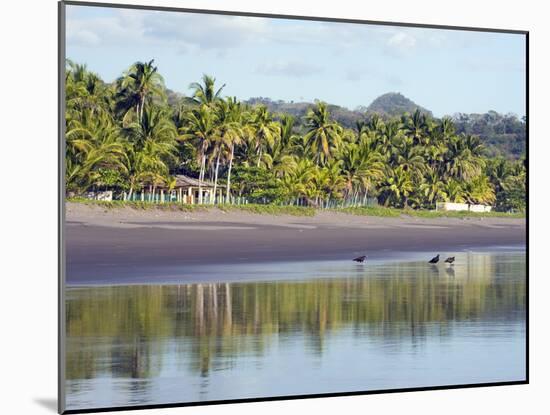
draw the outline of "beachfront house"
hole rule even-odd
[[[123,200],[142,201],[146,202],[165,203],[174,202],[188,204],[195,204],[202,203],[204,204],[213,203],[214,191],[214,183],[203,180],[203,181],[184,175],[175,175],[175,185],[170,189],[162,185],[146,188],[133,194],[129,200],[127,193],[123,195]],[[218,201],[222,200],[223,196],[223,188],[219,185],[216,191]]]
[[[166,201],[171,202],[177,202],[189,204],[195,204],[202,200],[202,203],[212,203],[214,196],[214,183],[207,181],[200,181],[197,179],[184,175],[175,175],[176,183],[174,189],[168,192]],[[219,200],[222,198],[223,188],[218,185],[216,198]],[[199,191],[199,187],[202,194],[202,198],[200,196]]]
[[[461,203],[442,202],[438,202],[436,205],[436,211],[462,211],[479,212],[483,213],[484,212],[489,212],[493,209],[491,206],[475,204]]]

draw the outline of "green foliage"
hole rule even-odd
[[[249,204],[245,205],[222,205],[217,208],[223,211],[240,211],[258,214],[277,215],[306,216],[315,216],[316,210],[310,207],[294,206],[265,205],[258,204]]]
[[[488,154],[492,156],[499,156],[511,159],[517,159],[525,154],[526,144],[526,118],[520,119],[513,114],[500,114],[490,110],[487,114],[459,114],[455,116],[453,120],[455,124],[457,133],[463,133],[471,135],[476,135],[482,138],[484,144],[488,150]]]
[[[149,210],[194,212],[199,211],[204,211],[209,209],[213,209],[225,212],[234,211],[239,212],[239,211],[256,214],[277,215],[306,216],[315,216],[316,211],[314,208],[301,206],[283,206],[270,204],[220,205],[213,207],[206,205],[171,203],[157,204],[148,202],[115,200],[109,201],[94,200],[80,197],[67,198],[67,203],[76,203],[108,209],[121,209],[128,208],[138,210]]]
[[[499,210],[506,211],[511,211],[524,212],[526,208],[526,171],[523,159],[519,163],[500,158],[491,161],[488,165],[489,178],[493,184],[496,194],[496,205]]]
[[[475,133],[479,127],[468,129],[463,126],[469,118],[461,115],[459,126],[450,118],[436,119],[401,95],[386,96],[399,111],[391,118],[375,114],[361,115],[352,125],[338,122],[338,108],[321,102],[305,107],[299,117],[270,111],[269,100],[256,100],[254,107],[221,95],[225,86],[217,87],[215,77],[204,75],[201,82],[190,84],[191,98],[178,97],[168,92],[153,61],[135,63],[111,86],[82,66],[68,61],[66,75],[66,172],[67,194],[77,196],[89,191],[108,189],[129,195],[141,191],[155,192],[157,188],[172,189],[175,174],[198,175],[200,182],[211,181],[215,190],[223,186],[226,199],[245,198],[249,203],[317,207],[358,207],[374,199],[387,208],[434,209],[437,202],[445,201],[489,204],[501,211],[524,212],[526,201],[526,175],[524,162],[492,157],[482,139]],[[504,134],[517,133],[521,127],[509,117],[503,119],[492,113],[488,118],[474,117],[476,123],[485,122]],[[203,204],[201,191],[198,203]]]
[[[510,159],[517,159],[524,155],[526,144],[526,120],[513,114],[499,114],[493,111],[482,114],[469,114],[459,113],[450,117],[446,117],[452,124],[456,134],[466,134],[479,136],[489,156],[500,156]],[[345,128],[354,128],[359,123],[376,116],[380,116],[385,122],[394,119],[400,119],[404,113],[412,114],[417,110],[431,118],[431,112],[398,93],[388,93],[377,98],[368,106],[361,106],[353,110],[334,105],[327,105],[333,119]],[[298,127],[304,124],[300,121],[315,104],[307,102],[295,102],[275,101],[268,98],[252,98],[244,102],[253,106],[261,104],[266,106],[271,112],[289,114],[295,117],[298,121]]]
[[[271,171],[262,167],[237,166],[234,171],[234,187],[237,191],[239,196],[246,195],[251,202],[272,203],[279,200],[283,194],[283,190],[279,182]]]
[[[128,201],[118,200],[106,201],[89,199],[81,197],[71,197],[66,199],[68,203],[76,203],[108,209],[118,209],[129,208],[137,210],[151,210],[174,211],[182,211],[187,212],[204,210],[206,208],[202,205],[196,205],[176,203],[172,203],[156,204],[148,202],[136,201]]]
[[[334,210],[340,212],[363,216],[394,217],[398,217],[407,216],[423,218],[489,218],[493,217],[506,218],[525,218],[525,214],[520,212],[516,213],[496,212],[481,212],[459,211],[433,211],[423,210],[403,209],[380,207],[352,207]]]

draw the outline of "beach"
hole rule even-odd
[[[343,260],[366,254],[371,258],[397,256],[401,253],[423,251],[435,253],[489,247],[526,246],[526,219],[510,218],[422,218],[405,216],[397,218],[362,216],[329,211],[318,211],[314,217],[283,215],[263,215],[235,210],[227,212],[213,208],[189,212],[122,208],[111,209],[69,202],[66,206],[66,279],[68,284],[97,279],[105,280],[111,278],[115,281],[123,276],[142,274],[146,276],[150,270],[174,267],[195,267],[200,265],[253,263],[285,261]]]

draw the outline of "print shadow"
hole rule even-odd
[[[41,406],[55,413],[57,413],[57,399],[51,398],[35,398],[34,401]]]

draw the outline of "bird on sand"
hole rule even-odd
[[[429,263],[434,264],[438,263],[439,262],[439,258],[440,256],[438,253],[438,255],[432,258],[429,262]]]
[[[453,264],[454,260],[455,262],[455,258],[454,256],[452,257],[448,257],[444,262],[446,263]]]
[[[360,263],[362,263],[366,260],[367,256],[365,255],[364,255],[353,259],[353,261]]]

